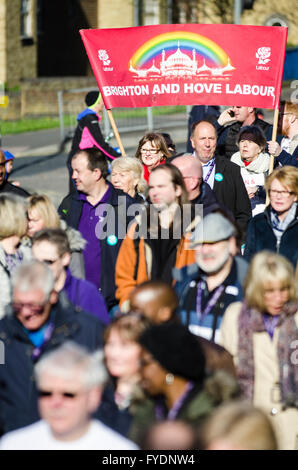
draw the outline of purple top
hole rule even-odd
[[[110,319],[107,310],[104,300],[101,294],[91,282],[81,279],[75,278],[71,273],[69,269],[67,269],[67,275],[64,287],[63,289],[66,294],[68,299],[73,303],[75,307],[79,307],[84,311],[91,314],[101,320],[105,325],[109,323]]]
[[[83,254],[85,266],[85,275],[86,279],[94,284],[98,289],[100,286],[100,277],[101,265],[100,263],[101,249],[99,240],[96,235],[100,229],[99,225],[101,221],[100,217],[95,213],[98,212],[98,206],[106,203],[110,195],[110,187],[108,187],[107,191],[99,202],[94,206],[87,201],[87,196],[81,192],[79,197],[83,202],[83,206],[80,220],[78,228],[83,237],[87,242]],[[101,210],[104,214],[104,205]]]
[[[272,341],[274,335],[274,331],[279,321],[279,315],[274,315],[274,316],[269,314],[263,313],[263,318],[266,330],[268,333]]]

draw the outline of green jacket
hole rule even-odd
[[[195,387],[191,392],[179,411],[177,415],[176,419],[182,420],[194,426],[200,426],[205,418],[210,414],[214,407],[214,402],[211,396],[207,392],[201,388]],[[143,401],[132,405],[132,413],[134,417],[131,426],[128,437],[136,443],[140,444],[143,434],[146,429],[157,421],[155,410],[156,403],[154,399],[148,398]]]

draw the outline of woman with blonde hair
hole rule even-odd
[[[245,401],[241,400],[235,400],[223,404],[215,409],[199,431],[200,435],[201,444],[204,450],[277,450],[277,442],[273,427],[269,419],[264,412]]]
[[[67,226],[66,222],[60,219],[56,209],[50,198],[43,194],[34,194],[27,199],[28,208],[27,209],[28,225],[27,236],[31,239],[36,233],[45,228],[52,229],[62,228],[66,232],[71,250],[71,259],[69,267],[73,276],[85,279],[85,274],[84,261],[82,253],[86,243],[85,239],[82,236],[79,231]]]
[[[5,307],[11,302],[10,282],[10,278],[13,271],[23,260],[29,260],[31,257],[31,248],[25,245],[20,243],[22,238],[26,234],[27,224],[26,209],[24,199],[12,194],[4,193],[0,195],[0,293],[0,319],[5,315]]]
[[[256,406],[264,410],[271,419],[277,434],[280,449],[294,449],[298,438],[298,359],[296,350],[298,342],[298,301],[297,288],[295,284],[293,267],[284,257],[268,251],[264,251],[254,256],[252,260],[244,286],[245,296],[245,301],[231,304],[225,312],[221,326],[221,344],[232,354],[235,365],[238,380],[245,398],[252,402]]]
[[[147,188],[147,184],[144,178],[144,171],[142,165],[140,161],[134,157],[124,156],[126,157],[119,158],[113,161],[111,165],[111,182],[116,189],[119,189],[130,195],[132,198],[136,198],[142,203],[144,199],[142,196],[144,195]]]
[[[171,153],[168,149],[166,142],[164,138],[161,134],[157,133],[147,133],[139,142],[135,157],[139,159],[143,165],[144,171],[144,177],[147,183],[151,172],[151,170],[161,164],[165,163],[167,158],[171,157]]]
[[[51,201],[46,195],[39,194],[35,194],[31,196],[27,199],[28,207],[28,229],[27,233],[30,238],[37,232],[45,228],[51,228],[55,229],[60,227],[60,219],[57,211],[55,207]]]
[[[298,198],[298,169],[292,166],[284,166],[273,171],[266,180],[265,187],[270,200],[270,203],[263,213],[257,214],[250,222],[247,230],[244,257],[249,262],[253,255],[262,250],[270,250],[286,257],[295,267],[298,260],[298,208],[297,204]]]

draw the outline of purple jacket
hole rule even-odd
[[[66,294],[67,298],[71,301],[77,310],[82,310],[87,312],[100,319],[102,323],[106,325],[110,322],[110,318],[102,295],[92,283],[86,280],[75,278],[71,273],[69,269],[67,269],[67,275],[65,283],[63,290]]]

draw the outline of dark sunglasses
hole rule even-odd
[[[46,304],[38,305],[29,303],[13,302],[13,304],[12,304],[14,312],[19,313],[21,312],[24,307],[25,307],[29,308],[31,312],[36,314],[40,314],[44,311],[45,305]]]

